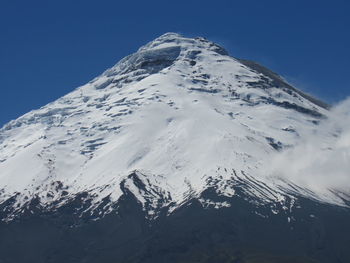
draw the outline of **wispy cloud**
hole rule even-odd
[[[303,135],[299,143],[294,147],[274,157],[271,174],[286,179],[298,185],[307,187],[320,195],[329,194],[331,190],[337,193],[350,193],[350,97],[348,99],[338,104],[331,110],[327,119],[321,122],[316,130],[307,133]]]

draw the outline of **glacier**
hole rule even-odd
[[[277,204],[291,210],[297,198],[301,197],[344,207],[349,207],[349,190],[347,186],[335,188],[303,181],[298,177],[284,176],[284,170],[292,169],[293,163],[278,158],[303,143],[303,139],[315,133],[325,144],[319,151],[329,151],[334,141],[334,134],[320,128],[323,122],[328,119],[331,113],[328,105],[293,87],[281,77],[254,62],[231,57],[225,49],[204,38],[187,38],[175,33],[166,33],[142,47],[135,53],[126,57],[96,78],[59,99],[10,122],[0,129],[0,204],[6,204],[6,214],[2,220],[9,221],[21,216],[35,199],[42,210],[54,210],[81,196],[87,205],[79,212],[94,215],[96,220],[114,211],[126,190],[134,195],[150,218],[156,218],[164,207],[169,215],[195,197],[205,207],[223,208],[231,205],[226,202],[219,202],[203,197],[202,193],[212,187],[219,196],[231,197],[239,194],[237,189],[246,193],[252,203],[270,206],[274,212]]]

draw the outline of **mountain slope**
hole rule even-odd
[[[10,122],[0,130],[0,195],[2,231],[9,226],[25,229],[45,223],[53,236],[57,236],[63,224],[68,227],[62,234],[63,240],[73,234],[84,251],[92,245],[94,251],[100,245],[85,243],[83,236],[90,234],[83,231],[85,224],[98,232],[106,220],[120,237],[103,240],[102,251],[114,241],[122,246],[140,247],[149,239],[155,241],[147,222],[152,221],[164,241],[167,231],[157,224],[171,224],[180,217],[178,227],[188,220],[190,232],[195,225],[190,218],[194,217],[199,220],[191,211],[204,214],[217,225],[219,215],[227,213],[225,222],[231,219],[240,221],[247,217],[252,224],[264,228],[275,215],[277,224],[271,231],[282,229],[287,232],[301,221],[312,220],[306,207],[322,207],[321,211],[332,211],[343,219],[349,217],[347,189],[331,189],[284,177],[271,168],[271,161],[281,153],[299,144],[300,139],[318,129],[320,122],[330,114],[327,105],[292,87],[276,74],[255,63],[230,57],[223,48],[203,38],[185,38],[175,33],[167,33],[142,47],[135,53],[123,59],[100,76],[56,101]],[[97,256],[92,254],[84,261],[77,258],[83,252],[67,250],[71,255],[58,254],[52,251],[52,246],[58,246],[61,253],[65,241],[59,241],[44,251],[43,262],[59,262],[68,258],[73,262],[96,262]],[[150,252],[144,252],[123,262],[172,262],[169,258],[145,259]],[[119,259],[131,256],[126,248],[125,252],[113,252],[110,258],[104,255],[100,262],[113,262],[113,258]],[[331,146],[335,136],[321,129],[320,136]],[[256,262],[237,252],[236,260],[219,262]],[[264,249],[251,245],[251,238],[242,251]],[[327,248],[321,255],[334,258],[334,250]],[[235,234],[240,248],[244,234]],[[240,224],[235,225],[238,232],[248,230]],[[38,254],[33,253],[33,262],[38,259]],[[77,232],[69,230],[72,226],[77,227]],[[286,242],[292,245],[295,236]],[[227,252],[229,241],[222,249]],[[48,237],[45,233],[42,238],[46,242]],[[242,211],[240,215],[234,215],[235,211]],[[120,225],[130,232],[124,233]],[[197,251],[203,252],[203,247],[199,246]],[[298,209],[303,210],[297,217]],[[301,256],[307,253],[302,249]],[[276,245],[277,239],[271,244]]]

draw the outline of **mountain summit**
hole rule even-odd
[[[335,249],[329,243],[329,237],[318,236],[324,229],[313,213],[326,214],[331,211],[342,220],[349,217],[349,202],[345,191],[316,186],[284,176],[273,169],[273,162],[279,154],[299,144],[304,135],[318,129],[319,123],[329,115],[329,106],[293,87],[277,74],[254,62],[231,57],[224,48],[203,38],[186,38],[176,33],[166,33],[120,61],[101,75],[63,97],[37,110],[32,111],[5,125],[0,131],[0,201],[3,237],[0,243],[9,248],[15,231],[41,231],[37,240],[38,251],[28,253],[29,262],[209,262],[212,256],[223,259],[214,262],[258,262],[248,257],[270,258],[270,262],[346,262],[342,261],[326,261],[338,258],[350,258],[341,248]],[[280,241],[291,248],[286,258],[272,249]],[[259,245],[253,237],[256,229],[262,234],[275,239]],[[10,248],[1,262],[20,262],[20,255],[12,256]],[[310,225],[315,228],[315,235],[299,234]],[[332,142],[332,135],[320,132],[326,141]],[[211,255],[204,247],[216,244]],[[281,238],[273,231],[282,231],[286,236]],[[28,246],[31,242],[28,236],[22,246]],[[293,261],[289,256],[294,253],[299,261]],[[67,248],[68,244],[75,244],[76,248]],[[243,218],[253,226],[244,225]],[[206,219],[199,223],[198,215]],[[309,243],[309,251],[302,247]],[[203,232],[211,236],[208,241]],[[133,255],[133,249],[140,251]]]

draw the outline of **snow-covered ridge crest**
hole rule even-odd
[[[345,205],[343,199],[324,188],[307,189],[301,184],[297,189],[293,183],[270,176],[268,167],[274,156],[296,145],[305,134],[309,134],[316,130],[320,121],[329,115],[328,110],[261,72],[228,55],[223,48],[203,38],[186,38],[174,33],[167,33],[142,47],[135,53],[123,59],[100,76],[63,97],[39,109],[30,112],[4,126],[0,131],[0,204],[10,200],[18,213],[32,198],[39,198],[42,207],[53,209],[83,193],[87,193],[90,205],[84,210],[93,211],[107,199],[117,206],[118,200],[127,193],[131,193],[154,217],[163,206],[173,210],[192,198],[201,198],[201,194],[208,188],[216,189],[217,194],[229,197],[235,194],[235,189],[241,188],[257,202],[280,202],[287,196],[301,195],[325,202]],[[319,136],[330,142],[330,134],[321,132]],[[107,212],[113,205],[104,206]],[[202,204],[211,204],[208,200]]]

